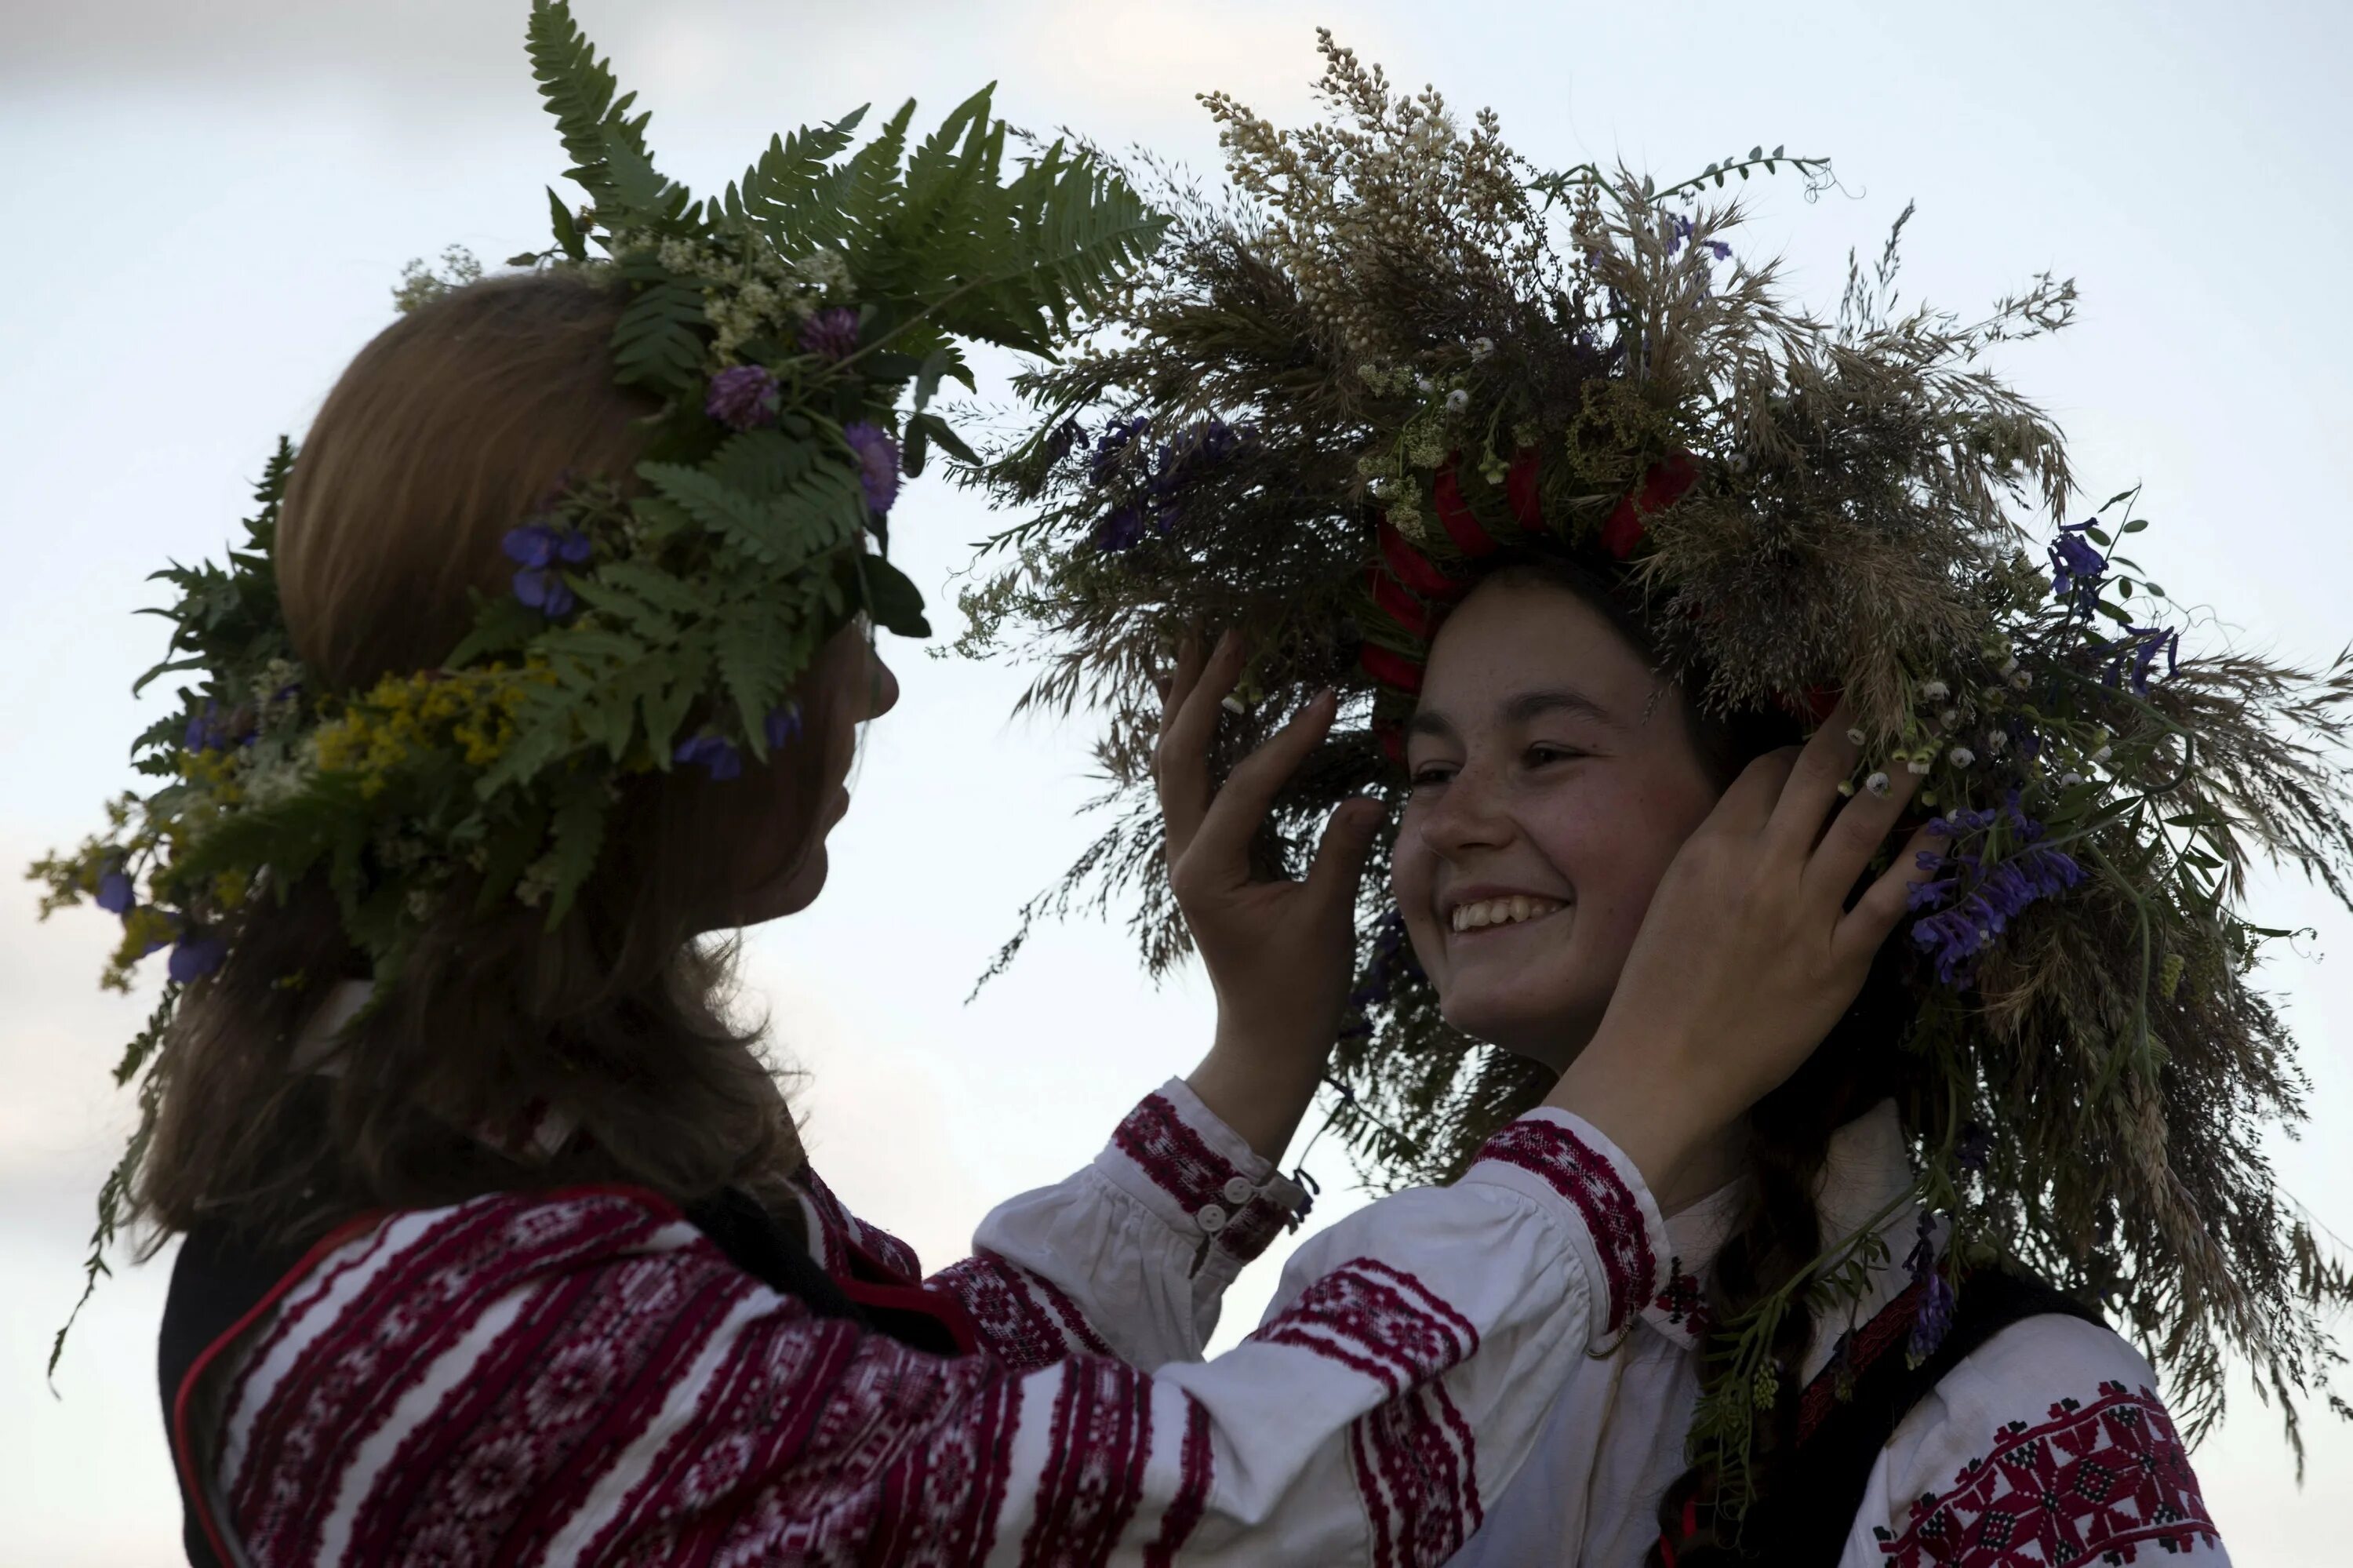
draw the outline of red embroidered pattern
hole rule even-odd
[[[1478,1349],[1476,1327],[1413,1276],[1368,1257],[1345,1262],[1309,1286],[1293,1306],[1250,1335],[1250,1340],[1304,1349],[1379,1381],[1393,1397],[1350,1428],[1352,1467],[1370,1521],[1377,1565],[1436,1563],[1453,1554],[1483,1517],[1477,1490],[1472,1435],[1438,1378]]]
[[[1484,1520],[1475,1478],[1475,1447],[1472,1434],[1441,1383],[1432,1382],[1384,1404],[1353,1425],[1350,1436],[1352,1463],[1372,1527],[1375,1568],[1440,1563],[1453,1556]]]
[[[835,1278],[847,1279],[854,1273],[847,1252],[860,1251],[892,1277],[893,1282],[909,1285],[920,1284],[923,1277],[917,1255],[906,1243],[856,1217],[812,1169],[805,1166],[797,1180],[816,1213],[821,1236],[820,1262]]]
[[[1361,1257],[1345,1262],[1308,1286],[1293,1306],[1248,1336],[1251,1340],[1301,1347],[1377,1379],[1393,1394],[1432,1379],[1475,1352],[1480,1341],[1476,1327],[1413,1276],[1372,1258]]]
[[[973,1564],[990,1552],[1008,1509],[1035,1516],[1033,1561],[1101,1560],[1134,1527],[1165,1563],[1203,1518],[1212,1474],[1207,1417],[1197,1404],[1120,1363],[1082,1357],[1023,1383],[990,1356],[940,1360],[780,1299],[736,1269],[651,1196],[586,1191],[553,1198],[508,1195],[392,1221],[322,1263],[254,1340],[233,1383],[229,1429],[245,1433],[223,1475],[233,1530],[262,1568],[324,1561],[587,1561],[634,1565],[769,1562]],[[1043,1473],[1014,1477],[1011,1441],[1026,1402],[1054,1437]],[[1155,1421],[1182,1446],[1163,1478],[1160,1518],[1138,1519]]]
[[[1663,1319],[1664,1325],[1677,1329],[1686,1338],[1693,1340],[1704,1340],[1711,1330],[1710,1313],[1702,1283],[1697,1277],[1683,1271],[1678,1257],[1670,1260],[1667,1283],[1651,1303],[1651,1310]]]
[[[2170,1417],[2151,1390],[2108,1381],[2089,1406],[2070,1399],[2052,1405],[2044,1425],[2012,1422],[1997,1432],[1990,1453],[1963,1467],[1952,1490],[1914,1502],[1909,1525],[1899,1537],[1881,1528],[1881,1551],[1898,1568],[2069,1568],[2137,1561],[2137,1547],[2151,1543],[2170,1553],[2219,1541]]]
[[[1215,1237],[1218,1245],[1245,1263],[1261,1255],[1289,1217],[1288,1210],[1270,1198],[1252,1181],[1253,1197],[1237,1211],[1224,1191],[1230,1180],[1249,1178],[1184,1121],[1172,1101],[1158,1094],[1146,1097],[1115,1128],[1113,1143],[1190,1215],[1211,1204],[1229,1213],[1229,1221]]]
[[[1593,1239],[1602,1265],[1609,1289],[1608,1329],[1612,1332],[1624,1326],[1639,1305],[1649,1299],[1657,1287],[1657,1259],[1638,1202],[1606,1159],[1567,1128],[1547,1119],[1525,1118],[1510,1123],[1489,1139],[1478,1157],[1516,1166],[1538,1175],[1577,1207]]]
[[[1049,1281],[992,1253],[983,1252],[938,1272],[928,1284],[949,1291],[963,1304],[987,1350],[1012,1371],[1022,1372],[1054,1363],[1078,1352],[1112,1356],[1112,1350],[1089,1325],[1076,1303]]]

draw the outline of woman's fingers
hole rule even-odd
[[[1936,838],[1925,822],[1909,836],[1892,865],[1878,877],[1841,920],[1834,935],[1834,946],[1854,960],[1866,965],[1908,909],[1911,885],[1930,879],[1915,863],[1918,853],[1934,846]]]
[[[1240,635],[1229,630],[1205,658],[1197,642],[1188,639],[1164,705],[1162,729],[1155,758],[1155,769],[1170,861],[1183,854],[1198,830],[1211,800],[1208,751],[1218,724],[1219,705],[1240,678],[1244,661]]]
[[[1842,906],[1857,878],[1864,872],[1925,780],[1922,776],[1900,768],[1875,789],[1867,782],[1841,810],[1805,865],[1804,886],[1810,895]]]
[[[1248,843],[1271,809],[1277,791],[1328,732],[1336,712],[1336,696],[1329,688],[1314,696],[1285,726],[1237,766],[1209,802],[1187,849],[1213,866],[1227,863],[1238,871],[1245,866]],[[1214,683],[1205,679],[1203,693]]]
[[[1352,901],[1365,864],[1388,809],[1378,800],[1366,796],[1344,802],[1330,817],[1305,883],[1311,894],[1320,900]]]
[[[1853,722],[1849,708],[1842,700],[1799,752],[1767,828],[1767,837],[1777,852],[1802,862],[1814,849],[1825,818],[1839,800],[1839,785],[1852,776],[1860,757],[1860,746],[1848,736]]]

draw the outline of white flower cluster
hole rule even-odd
[[[653,246],[657,260],[666,270],[702,281],[705,314],[714,332],[713,358],[720,366],[737,364],[740,346],[752,338],[773,334],[790,338],[797,327],[823,305],[847,302],[851,295],[848,259],[837,250],[819,249],[797,260],[787,260],[754,237],[724,249],[702,238],[666,237]],[[629,248],[629,236],[616,236],[616,251]]]

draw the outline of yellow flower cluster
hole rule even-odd
[[[321,728],[317,743],[318,764],[322,771],[359,775],[364,795],[380,793],[387,779],[420,753],[455,750],[470,768],[485,768],[496,762],[514,738],[516,718],[534,684],[552,684],[555,677],[543,667],[531,662],[517,670],[498,662],[482,669],[387,676],[341,717]]]

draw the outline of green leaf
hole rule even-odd
[[[934,414],[924,413],[911,417],[907,423],[909,432],[923,431],[962,462],[976,465],[979,462],[978,457],[942,418]]]
[[[2149,524],[2148,520],[2144,518],[2134,518],[2124,523],[2119,530],[2120,534],[2127,535],[2145,530]]]
[[[552,930],[568,913],[578,892],[594,870],[602,845],[608,802],[601,779],[592,776],[577,779],[554,810],[552,823],[553,884],[546,926]]]
[[[881,556],[862,556],[853,557],[861,578],[865,609],[876,625],[908,638],[928,638],[932,632],[923,612],[923,600],[920,590],[905,574]]]
[[[573,212],[554,190],[550,186],[545,188],[549,202],[555,245],[571,260],[579,261],[586,260],[586,241],[577,226]]]
[[[668,280],[645,286],[627,306],[614,330],[613,347],[618,382],[673,392],[690,391],[699,381],[708,328],[701,290],[691,284]]]

